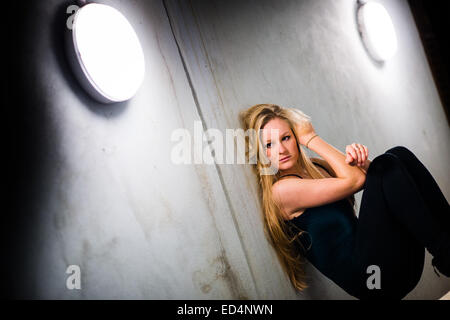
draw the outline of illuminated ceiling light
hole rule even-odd
[[[378,61],[384,61],[392,57],[396,53],[397,47],[397,40],[395,30],[391,19],[385,8],[379,3],[371,1],[362,4],[359,8],[357,13],[359,30],[361,34],[363,42],[372,57]]]
[[[133,97],[143,82],[145,70],[145,63],[143,51],[138,38],[133,28],[126,18],[117,10],[110,6],[101,4],[89,3],[78,9],[73,19],[72,29],[67,38],[68,42],[67,54],[74,71],[81,84],[93,98],[104,103],[111,103],[125,101]]]

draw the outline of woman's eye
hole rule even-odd
[[[281,140],[288,140],[290,137],[290,135],[288,135],[282,138],[284,139]],[[271,143],[267,143],[269,144],[266,144],[266,148],[270,148],[271,147]]]

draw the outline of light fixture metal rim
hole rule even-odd
[[[76,36],[77,20],[81,11],[85,8],[93,5],[106,6],[108,5],[96,3],[87,3],[82,7],[78,9],[74,16],[71,33],[73,47],[77,61],[80,66],[83,73],[86,78],[95,90],[95,94],[90,90],[91,94],[94,94],[96,99],[102,102],[107,103],[112,103],[123,102],[129,100],[137,93],[145,79],[145,57],[142,46],[136,33],[130,22],[124,17],[131,27],[136,36],[140,51],[142,55],[143,71],[140,78],[138,87],[137,85],[135,91],[124,99],[116,99],[111,96],[102,90],[95,82],[86,67],[83,61],[77,42]],[[110,7],[117,11],[122,15],[116,8]]]
[[[98,93],[97,97],[103,102],[110,103],[121,102],[112,98],[106,93],[96,84],[86,67],[83,61],[77,42],[77,35],[76,31],[77,25],[77,21],[80,14],[85,8],[94,5],[102,5],[100,4],[93,3],[89,3],[78,9],[76,13],[73,20],[72,35],[73,43],[76,57],[79,64],[86,78]]]
[[[362,3],[358,10],[357,14],[358,18],[358,26],[360,30],[362,39],[364,44],[368,50],[370,54],[376,61],[381,62],[385,61],[378,53],[368,35],[368,32],[366,26],[366,22],[364,18],[364,13],[366,9],[367,11],[367,5],[371,2],[364,2],[366,3]]]

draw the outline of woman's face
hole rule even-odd
[[[281,171],[292,168],[297,162],[299,155],[298,145],[295,137],[289,125],[285,120],[278,118],[274,118],[265,125],[262,131],[262,143],[265,148],[267,157],[271,160],[272,166],[276,166],[278,163],[278,169]]]

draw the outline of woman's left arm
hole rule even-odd
[[[369,153],[367,147],[361,144],[354,143],[350,145],[347,145],[346,150],[347,158],[346,156],[346,161],[349,165],[354,166],[356,165],[364,174],[367,174],[368,169],[371,163],[371,162],[368,158]]]
[[[366,159],[363,165],[362,166],[358,166],[359,169],[365,174],[367,174],[367,171],[371,163],[371,161],[367,159]]]

